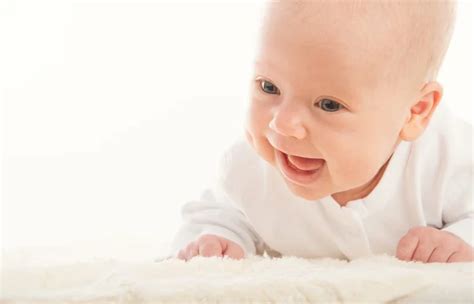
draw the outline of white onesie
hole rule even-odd
[[[454,233],[472,246],[474,218],[472,194],[473,184],[472,125],[456,118],[445,108],[439,107],[423,135],[414,142],[401,142],[395,151],[383,176],[376,187],[367,197],[349,202],[342,208],[330,195],[314,202],[296,196],[289,190],[278,170],[259,157],[250,145],[243,138],[227,150],[220,164],[220,170],[214,187],[205,191],[200,199],[186,203],[182,209],[183,223],[173,242],[170,254],[175,257],[180,250],[203,234],[212,234],[224,237],[241,245],[247,255],[252,254],[289,255],[308,258],[327,257],[352,259],[377,254],[395,255],[398,242],[413,226],[431,226]]]

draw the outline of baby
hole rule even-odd
[[[283,255],[310,258],[326,257],[352,259],[378,254],[389,254],[406,261],[437,262],[462,262],[474,260],[472,230],[474,223],[472,192],[473,185],[472,126],[455,118],[444,106],[438,107],[442,98],[442,88],[435,78],[449,43],[454,20],[454,2],[438,1],[284,1],[269,3],[266,8],[255,65],[245,139],[236,143],[224,154],[215,186],[205,191],[200,200],[185,204],[182,211],[185,221],[172,243],[172,256],[187,260],[195,256],[226,256],[237,259],[254,254]]]

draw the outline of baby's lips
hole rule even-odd
[[[324,164],[324,160],[322,159],[312,158],[308,158],[291,155],[288,155],[288,160],[296,167],[301,170],[309,171],[310,170],[315,170],[319,168]]]

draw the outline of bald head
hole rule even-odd
[[[423,82],[435,79],[450,41],[455,17],[455,2],[430,0],[424,1],[415,0],[407,1],[365,1],[275,1],[267,4],[260,42],[265,43],[265,35],[271,35],[276,27],[283,26],[286,31],[279,31],[278,35],[290,34],[300,39],[294,42],[309,46],[316,46],[341,47],[356,53],[351,59],[367,66],[377,68],[377,77],[386,80],[398,80],[401,76],[404,81],[418,86]]]

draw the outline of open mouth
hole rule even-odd
[[[297,184],[306,185],[315,182],[318,178],[320,174],[321,170],[325,163],[324,159],[312,158],[306,158],[287,154],[281,151],[276,150],[277,158],[277,162],[284,176],[291,181]]]

